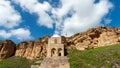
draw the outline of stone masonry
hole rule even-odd
[[[48,40],[47,51],[47,56],[41,63],[40,67],[38,68],[70,68],[70,65],[69,65],[67,57],[64,56],[64,44],[62,44],[62,40],[61,37],[57,36],[53,37],[52,37]]]

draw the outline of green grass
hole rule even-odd
[[[98,48],[89,50],[82,51],[74,50],[69,50],[69,52],[70,52],[68,56],[71,68],[102,68],[100,67],[107,68],[112,68],[116,66],[116,67],[119,66],[120,66],[120,45],[114,45],[110,46],[102,47]]]
[[[0,41],[0,45],[2,45],[3,41]]]
[[[118,68],[114,66],[120,66],[120,45],[112,45],[114,46],[110,46],[102,47],[94,49],[82,51],[74,50],[68,50],[69,52],[70,53],[66,56],[68,56],[71,68],[102,68],[100,67],[107,68],[114,68],[112,67]],[[32,61],[21,57],[17,57],[13,56],[13,57],[8,58],[2,61],[0,61],[0,68],[30,68],[31,65],[35,64],[35,61],[44,60],[41,58],[37,59]]]
[[[35,61],[28,60],[24,58],[20,57],[14,57],[16,56],[12,57],[6,59],[2,61],[0,61],[0,68],[30,68],[31,64],[35,63],[33,62]]]

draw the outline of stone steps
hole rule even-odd
[[[40,68],[70,68],[70,66],[68,62],[68,58],[63,56],[64,57],[55,57],[45,58],[41,63]]]
[[[41,66],[39,65],[31,65],[31,68],[39,68]]]
[[[31,65],[31,68],[39,68],[41,63],[41,61],[36,61],[34,65]]]

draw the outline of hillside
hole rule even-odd
[[[80,33],[78,33],[70,37],[66,37],[62,36],[62,43],[64,43],[65,49],[67,48],[71,49],[84,50],[92,49],[104,46],[108,46],[116,44],[120,44],[120,28],[106,27],[98,27],[96,28],[92,28],[84,32]],[[46,57],[47,53],[46,46],[48,43],[47,43],[49,38],[51,37],[49,36],[45,36],[36,40],[30,41],[25,41],[18,44],[15,44],[13,41],[9,40],[4,41],[0,41],[0,60],[2,60],[10,57],[13,56],[23,57],[29,59],[33,59],[42,58]]]
[[[114,45],[110,46],[100,47],[99,48],[82,51],[74,50],[69,50],[69,55],[68,55],[71,68],[120,68],[120,45]]]
[[[13,56],[13,57],[8,58],[0,62],[0,68],[30,68],[31,65],[34,61],[29,60],[21,57],[17,57]]]
[[[120,45],[111,45],[113,46],[98,47],[100,48],[92,49],[83,51],[73,50],[68,49],[70,50],[68,50],[69,54],[66,56],[68,56],[71,68],[120,68]],[[8,58],[0,62],[0,68],[30,68],[31,64],[34,64],[35,60],[31,60],[33,61],[20,57],[10,57],[12,58]]]
[[[73,49],[81,50],[92,49],[90,48],[95,48],[103,46],[111,45],[115,44],[119,44],[120,42],[120,28],[106,27],[99,27],[95,28],[92,28],[84,32],[80,33],[78,33],[74,35],[69,38],[68,39],[67,41],[69,46]]]

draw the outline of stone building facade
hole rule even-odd
[[[64,44],[62,42],[62,38],[59,36],[54,36],[48,39],[48,44],[46,48],[47,48],[47,56],[41,63],[40,67],[38,68],[70,68],[70,66],[68,62],[68,58],[65,56],[64,55]]]
[[[61,37],[52,37],[48,40],[47,51],[47,57],[51,57],[64,56],[64,44],[62,44],[62,42]]]

